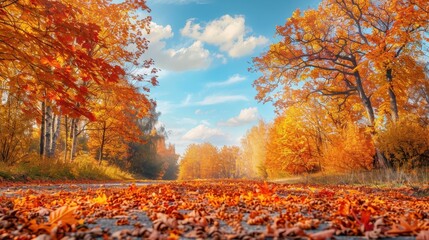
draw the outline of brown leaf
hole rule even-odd
[[[424,230],[426,231],[422,231],[416,236],[416,240],[429,240],[429,230]]]
[[[331,239],[336,230],[334,229],[331,229],[327,230],[315,233],[309,235],[310,239],[315,240],[320,240]]]
[[[404,218],[401,218],[400,220],[400,224],[393,224],[392,229],[391,229],[388,231],[387,232],[388,235],[407,235],[412,233],[415,232],[418,227],[410,225]]]

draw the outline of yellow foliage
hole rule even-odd
[[[419,124],[418,120],[415,116],[409,115],[403,117],[401,120],[395,123],[389,123],[385,131],[381,132],[378,137],[377,146],[383,153],[387,159],[391,162],[394,167],[402,167],[411,168],[426,164],[429,159],[429,130],[427,126],[423,126]]]
[[[289,108],[285,115],[277,118],[269,132],[269,139],[267,144],[266,163],[265,163],[270,177],[279,174],[280,171],[284,171],[288,173],[295,174],[307,173],[317,171],[319,167],[318,159],[319,155],[318,142],[320,137],[318,134],[318,126],[313,122],[311,120],[308,112],[306,112],[304,106],[298,106]]]
[[[231,147],[224,146],[220,150],[210,143],[204,143],[200,144],[193,144],[189,145],[179,165],[179,180],[196,179],[202,179],[225,178],[231,178],[236,176],[236,168],[239,150],[238,147],[231,146]]]
[[[241,151],[239,159],[236,170],[238,177],[257,178],[264,178],[264,179],[268,177],[265,166],[266,152],[266,145],[268,141],[268,135],[269,125],[263,121],[259,121],[258,125],[252,127],[241,140]]]
[[[95,204],[107,204],[107,197],[105,193],[101,193],[103,194],[99,194],[96,198],[91,199],[91,202]]]
[[[323,150],[323,159],[322,161],[324,170],[328,172],[349,172],[355,170],[368,170],[372,168],[373,157],[375,153],[375,148],[372,142],[371,137],[364,129],[352,124],[348,124],[348,126],[331,136],[330,140]]]

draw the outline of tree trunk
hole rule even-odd
[[[359,95],[366,110],[368,117],[371,126],[370,127],[374,129],[375,127],[375,116],[373,107],[371,101],[371,99],[367,96],[363,87],[361,78],[359,72],[356,71],[354,74],[356,80],[356,84]],[[388,168],[389,166],[387,159],[386,159],[377,147],[375,147],[376,149],[376,159],[378,163],[377,165],[381,168]],[[375,136],[375,130],[373,130],[371,134],[372,138],[374,142]]]
[[[56,149],[57,143],[58,138],[60,133],[61,117],[61,115],[57,115],[59,116],[56,116],[56,122],[54,119],[54,124],[52,128],[53,129],[52,138],[50,153],[51,156],[55,156]]]
[[[392,69],[387,69],[386,74],[388,84],[389,82],[389,87],[388,91],[390,99],[390,105],[392,114],[392,118],[394,122],[398,121],[399,120],[399,116],[397,102],[396,95],[394,91],[392,81],[393,83]]]
[[[45,154],[45,119],[46,105],[45,101],[42,101],[41,110],[41,122],[40,135],[39,150],[39,154],[42,158]]]
[[[71,161],[73,161],[75,157],[77,144],[78,125],[78,119],[72,119],[71,128],[71,144],[70,157]]]
[[[65,135],[64,152],[64,162],[68,161],[67,160],[68,152],[68,145],[69,135],[68,122],[68,118],[69,117],[65,116]]]
[[[99,155],[98,160],[99,160],[99,164],[100,166],[102,161],[104,148],[105,143],[106,127],[106,122],[103,122],[102,137],[99,151]]]
[[[50,152],[51,148],[52,138],[51,139],[52,133],[51,135],[52,129],[52,108],[48,105],[46,106],[45,117],[45,151],[44,149],[45,156],[49,158],[52,157]]]

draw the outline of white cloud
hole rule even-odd
[[[195,115],[205,115],[212,114],[216,112],[216,109],[204,110],[198,109],[194,111]]]
[[[228,52],[231,57],[236,57],[245,56],[251,54],[252,54],[253,51],[257,46],[266,44],[268,41],[265,37],[261,36],[255,37],[252,36],[244,40],[241,39],[235,44],[230,48]]]
[[[217,59],[220,59],[222,63],[222,64],[226,64],[227,62],[227,58],[222,54],[218,54],[220,53],[216,54],[213,56]]]
[[[221,51],[227,52],[230,57],[240,57],[251,54],[256,47],[268,43],[268,39],[263,36],[246,36],[246,29],[244,16],[238,15],[233,17],[229,15],[225,15],[208,23],[203,27],[199,23],[194,23],[194,19],[188,20],[181,32],[182,35],[204,42],[214,45],[219,47]]]
[[[213,105],[223,103],[231,102],[244,101],[248,101],[248,98],[242,95],[229,95],[225,96],[208,96],[206,97],[201,101],[196,104],[204,106],[209,105]]]
[[[149,41],[153,43],[155,42],[159,42],[162,40],[170,38],[174,36],[174,34],[170,25],[165,26],[159,25],[154,22],[151,22],[150,25],[150,33],[147,37]]]
[[[204,142],[205,141],[217,141],[221,139],[226,138],[226,134],[223,133],[220,129],[212,128],[209,127],[203,124],[201,124],[196,127],[188,131],[182,138],[183,140],[196,141]]]
[[[192,95],[190,94],[189,93],[183,101],[182,101],[180,105],[183,106],[187,106],[191,103]]]
[[[174,71],[181,71],[201,69],[205,69],[209,67],[212,61],[211,59],[209,50],[205,49],[201,41],[195,41],[191,46],[183,48],[177,49],[179,50],[170,49],[166,51],[168,57],[168,62],[160,62],[161,66],[165,66],[164,67]]]
[[[213,56],[208,50],[204,48],[204,44],[200,41],[195,41],[190,45],[176,49],[172,48],[167,48],[166,40],[173,37],[174,34],[170,25],[165,26],[159,25],[155,22],[151,22],[150,27],[150,33],[147,37],[150,41],[149,48],[144,56],[155,59],[155,65],[163,70],[180,72],[182,71],[206,69],[211,65]]]
[[[221,82],[211,82],[207,84],[208,87],[225,86],[231,85],[246,80],[246,78],[238,74],[236,74],[232,76],[225,81]]]
[[[240,126],[254,121],[258,119],[259,114],[258,113],[258,109],[255,107],[251,108],[249,108],[243,109],[241,110],[238,116],[231,118],[225,122],[218,123],[220,124],[218,125],[225,126]]]

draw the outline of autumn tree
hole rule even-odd
[[[174,180],[178,178],[179,167],[178,160],[179,156],[176,152],[175,150],[175,146],[171,144],[166,144],[166,137],[167,139],[166,135],[164,138],[160,138],[159,141],[157,151],[157,155],[159,156],[158,161],[162,163],[162,171],[158,174],[165,180]]]
[[[217,176],[220,178],[233,178],[237,177],[237,169],[239,154],[240,149],[236,146],[223,146],[219,151],[218,155],[218,159],[217,163],[218,167],[218,172]]]
[[[106,157],[112,160],[126,158],[128,150],[128,142],[140,142],[139,136],[143,134],[138,125],[138,119],[143,119],[150,111],[152,105],[144,95],[139,94],[137,89],[131,85],[126,81],[121,81],[121,83],[113,85],[114,89],[105,89],[105,91],[99,91],[99,97],[93,108],[97,120],[89,123],[86,127],[90,140],[89,145],[92,151],[96,153],[96,157],[100,163]]]
[[[150,115],[138,120],[138,125],[139,141],[130,141],[127,143],[129,151],[126,160],[116,163],[120,166],[129,170],[134,173],[146,178],[155,179],[176,179],[178,172],[178,156],[175,151],[175,147],[166,141],[168,137],[167,133],[163,127],[158,126],[158,120],[160,113],[156,112],[156,108],[154,106],[150,111]]]
[[[425,35],[428,26],[427,3],[419,1],[325,0],[315,9],[310,9],[303,12],[296,10],[284,26],[277,27],[277,34],[283,38],[280,42],[271,45],[269,50],[260,57],[254,58],[254,69],[260,71],[263,75],[255,81],[254,85],[258,92],[257,99],[265,102],[272,101],[280,112],[296,103],[318,98],[321,102],[331,99],[333,104],[345,102],[356,106],[352,110],[362,113],[361,122],[365,122],[372,133],[372,140],[374,144],[377,131],[386,123],[386,119],[398,120],[400,111],[407,103],[407,93],[414,85],[420,85],[425,79],[422,67],[418,60],[422,52],[418,46],[427,39]],[[381,152],[377,149],[378,166],[385,167],[389,165]]]
[[[179,165],[179,179],[183,180],[186,179],[205,179],[228,178],[236,177],[236,171],[238,155],[239,151],[238,147],[232,146],[225,146],[220,149],[209,143],[203,143],[199,144],[192,144],[188,146],[183,157],[182,158]]]
[[[186,149],[184,155],[181,160],[179,166],[179,179],[181,180],[192,179],[196,179],[201,178],[200,167],[200,158],[199,153],[200,155],[199,146],[196,144],[190,144]]]
[[[32,126],[34,122],[30,117],[22,112],[21,108],[22,101],[17,96],[3,95],[1,90],[0,92],[0,162],[12,165],[18,161],[29,155],[29,150],[32,133]]]
[[[292,174],[298,174],[316,172],[320,170],[321,148],[324,137],[320,135],[322,131],[320,131],[318,122],[313,122],[307,111],[306,106],[303,104],[298,106],[290,107],[283,115],[276,118],[269,132],[266,154],[265,164],[269,176],[278,176],[282,171]]]
[[[251,128],[241,140],[240,153],[239,159],[237,165],[237,177],[258,178],[266,178],[268,175],[266,169],[265,161],[266,157],[266,145],[269,139],[268,135],[269,125],[260,119],[257,125]]]
[[[1,17],[0,30],[2,39],[0,64],[2,85],[10,95],[25,95],[23,107],[25,112],[39,112],[41,117],[40,121],[40,153],[49,157],[53,155],[61,119],[61,116],[72,118],[70,132],[72,136],[71,153],[73,157],[75,147],[78,122],[80,117],[84,117],[90,120],[94,120],[94,114],[89,103],[97,100],[97,90],[116,84],[125,79],[143,86],[143,91],[148,91],[149,86],[156,84],[156,78],[139,74],[132,74],[132,68],[150,68],[152,60],[142,60],[142,55],[147,48],[147,41],[144,35],[148,30],[150,18],[139,18],[137,11],[148,9],[144,1],[134,1],[128,0],[117,4],[109,1],[61,1],[38,0],[34,1],[13,1],[1,5]],[[152,76],[157,70],[148,71]],[[148,101],[142,101],[146,106]],[[145,97],[144,93],[139,93]]]

